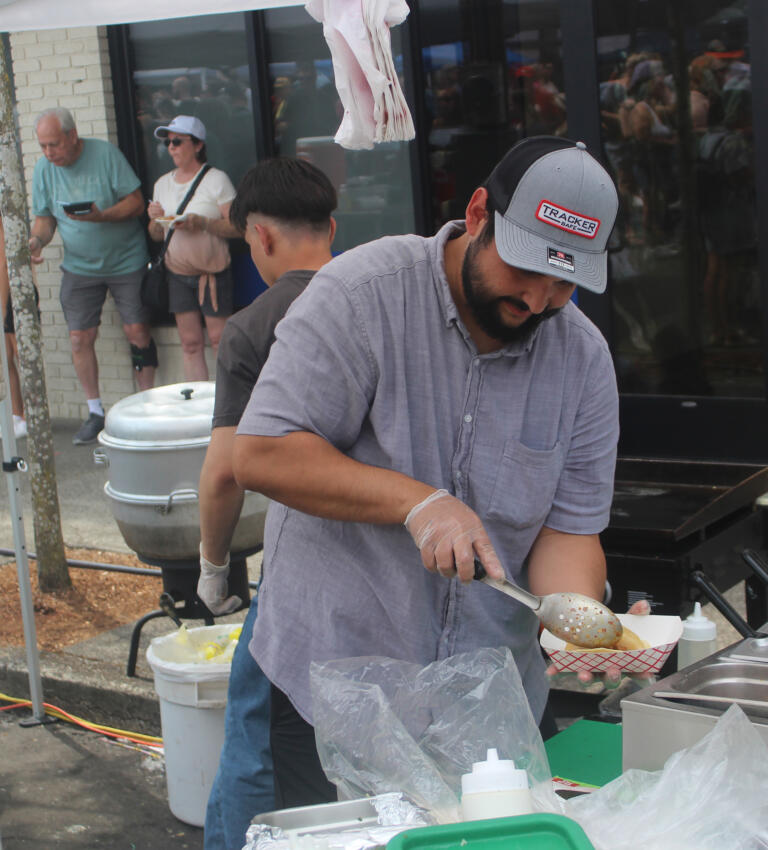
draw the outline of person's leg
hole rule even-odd
[[[154,387],[157,362],[156,348],[148,325],[143,323],[123,324],[123,331],[131,347],[136,383],[140,390],[150,389]]]
[[[155,370],[157,366],[157,351],[148,322],[149,314],[141,300],[141,285],[143,269],[136,272],[107,278],[106,282],[122,321],[123,331],[131,347],[131,359],[138,388],[144,390],[152,388],[155,382]]]
[[[84,391],[87,400],[100,398],[98,376],[98,365],[95,350],[95,343],[98,332],[98,326],[82,330],[70,330],[70,339],[73,364],[79,381]]]
[[[207,807],[204,837],[204,850],[239,850],[245,843],[245,833],[253,816],[275,808],[272,760],[269,742],[270,702],[270,683],[247,649],[257,612],[257,597],[253,597],[242,633],[234,653],[231,667],[225,721],[225,741]]]
[[[9,376],[9,391],[11,400],[12,412],[15,415],[23,418],[23,403],[19,373],[16,365],[18,356],[15,333],[4,333],[5,340],[7,360]]]
[[[270,734],[275,780],[275,802],[278,809],[332,802],[336,802],[338,798],[336,786],[328,780],[322,768],[316,745],[314,728],[302,718],[284,693],[272,684],[271,691],[271,723]]]
[[[206,316],[204,317],[209,340],[214,353],[217,353],[218,347],[224,327],[228,317],[222,317]]]
[[[182,348],[184,375],[186,380],[195,381],[205,381],[209,378],[207,365],[205,360],[204,341],[204,336],[200,313],[196,311],[175,313],[176,321]]]

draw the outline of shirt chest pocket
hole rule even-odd
[[[515,440],[509,440],[505,446],[497,472],[488,509],[488,515],[517,529],[523,529],[540,526],[549,513],[562,468],[562,446],[558,442],[552,450],[534,450]]]

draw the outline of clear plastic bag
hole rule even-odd
[[[471,770],[473,762],[485,761],[488,749],[495,746],[500,758],[513,759],[517,767],[527,769],[535,808],[540,811],[559,810],[543,742],[529,707],[512,653],[507,649],[484,648],[423,666],[384,657],[351,658],[311,665],[311,680],[314,724],[319,755],[326,775],[338,786],[340,800],[399,791],[443,823],[460,821],[461,776]]]
[[[709,733],[696,744],[671,756],[661,771],[629,770],[607,785],[591,794],[563,801],[563,813],[579,822],[597,850],[729,850],[765,850],[768,846],[768,747],[740,707],[733,704]]]

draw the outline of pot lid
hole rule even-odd
[[[123,398],[110,408],[106,415],[104,430],[100,436],[100,442],[109,442],[109,438],[132,443],[176,443],[202,439],[207,441],[210,437],[214,403],[215,381],[179,383],[152,388]]]

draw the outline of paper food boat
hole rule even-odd
[[[616,614],[620,622],[650,644],[649,648],[625,651],[599,652],[583,650],[567,650],[565,641],[555,636],[545,629],[541,635],[540,642],[558,672],[603,672],[610,667],[617,667],[628,673],[655,673],[662,667],[682,634],[682,622],[679,616]]]

